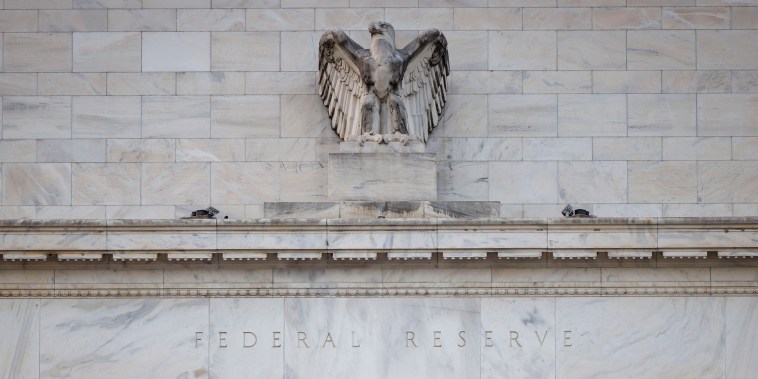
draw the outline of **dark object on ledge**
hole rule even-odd
[[[215,215],[221,212],[217,209],[213,207],[209,207],[203,210],[198,210],[191,212],[191,216],[187,217],[183,217],[182,219],[213,219]]]
[[[590,212],[584,209],[575,209],[569,204],[565,206],[561,212],[565,217],[595,217],[590,214]]]

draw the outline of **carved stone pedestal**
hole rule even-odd
[[[437,200],[437,175],[435,154],[413,153],[334,153],[329,155],[328,170],[328,198],[333,201],[346,200],[369,200],[373,201],[414,200]]]

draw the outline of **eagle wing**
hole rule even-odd
[[[405,73],[403,79],[401,96],[403,97],[408,115],[408,134],[416,137],[426,143],[429,133],[438,125],[446,102],[447,80],[450,70],[447,42],[443,34],[438,29],[430,29],[421,33],[415,40],[411,42],[401,51],[408,56]]]
[[[331,120],[331,127],[342,140],[347,140],[351,137],[362,135],[360,119],[360,98],[367,93],[367,87],[362,79],[363,60],[370,55],[369,51],[363,48],[340,30],[329,30],[321,37],[319,47],[319,93]]]

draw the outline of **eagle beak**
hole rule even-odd
[[[369,28],[368,29],[371,35],[378,34],[376,33],[381,33],[382,31],[378,22],[373,22],[369,24]]]

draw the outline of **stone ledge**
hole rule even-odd
[[[488,253],[496,253],[499,258],[540,258],[551,252],[553,258],[583,259],[594,258],[601,252],[618,259],[648,258],[654,252],[662,252],[665,258],[703,258],[713,251],[723,258],[750,258],[758,255],[758,217],[744,218],[693,218],[671,219],[640,218],[514,219],[450,219],[428,218],[403,219],[281,219],[229,220],[200,219],[196,220],[119,220],[97,221],[65,220],[0,220],[0,252],[5,260],[45,260],[49,254],[57,254],[60,260],[99,260],[107,253],[120,260],[156,259],[156,254],[168,254],[172,260],[207,260],[220,253],[222,259],[266,259],[270,253],[280,259],[324,259],[327,253],[338,259],[376,259],[378,254],[408,253],[407,259],[426,258],[437,252],[450,259],[485,259]]]

